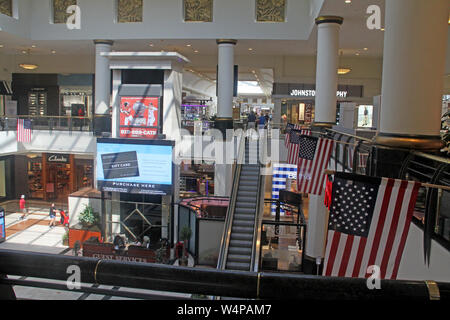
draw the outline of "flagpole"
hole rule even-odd
[[[426,187],[440,189],[448,191],[450,191],[450,186],[439,185],[426,183],[423,183],[419,181],[423,187]],[[330,175],[334,175],[336,172],[337,171],[329,170],[325,170],[325,174]]]

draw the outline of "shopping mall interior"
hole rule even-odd
[[[246,299],[321,298],[326,291],[331,299],[449,299],[450,283],[450,2],[441,0],[0,0],[0,299],[65,300],[144,299]],[[84,286],[74,291],[65,287],[68,265],[81,266]],[[371,290],[368,280],[374,278],[391,289]]]

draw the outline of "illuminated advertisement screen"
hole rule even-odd
[[[120,137],[125,138],[142,138],[153,139],[158,133],[159,97],[120,97]]]
[[[5,240],[6,236],[5,216],[5,212],[3,208],[0,207],[0,242],[2,242]]]
[[[169,195],[173,193],[173,153],[174,142],[165,140],[149,140],[125,139],[97,138],[96,174],[98,189],[102,191],[111,192],[118,192],[140,194],[165,195]]]

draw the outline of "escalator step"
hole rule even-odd
[[[236,213],[233,219],[236,221],[237,220],[254,221],[255,219],[255,215],[249,214],[240,214],[236,215]]]
[[[227,262],[226,267],[227,269],[236,270],[244,270],[249,271],[250,269],[250,263],[232,262]]]
[[[228,252],[230,254],[248,255],[251,255],[252,251],[252,249],[251,248],[235,247],[229,247]]]
[[[250,208],[240,207],[236,206],[235,211],[235,215],[238,214],[253,214],[253,215],[255,214],[255,210],[254,208]]]
[[[251,208],[256,209],[256,204],[255,199],[251,199],[250,201],[240,201],[238,197],[238,200],[236,204],[236,208]]]
[[[251,259],[250,256],[246,255],[230,254],[227,258],[227,262],[237,262],[250,263]]]
[[[253,233],[232,233],[231,238],[231,240],[238,240],[253,241]]]
[[[253,234],[254,230],[252,227],[237,226],[233,226],[232,229],[232,235],[235,234],[241,233],[244,234]]]
[[[254,221],[238,220],[233,220],[233,226],[240,227],[254,228],[253,227],[254,225]]]
[[[253,241],[245,240],[230,240],[230,244],[229,242],[230,247],[235,247],[248,248],[252,248],[253,244]]]

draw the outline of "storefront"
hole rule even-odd
[[[275,105],[281,105],[281,123],[288,123],[308,125],[314,122],[315,110],[315,97],[316,93],[314,84],[302,84],[280,83],[274,83],[272,98],[275,102]],[[339,103],[346,102],[361,101],[363,97],[363,86],[353,85],[338,85],[337,98],[338,102],[336,106],[336,111],[337,121],[338,123],[340,110]]]
[[[180,166],[180,196],[183,198],[197,196],[206,196],[214,194],[214,165],[202,164],[192,164],[187,161],[183,161]]]
[[[25,165],[25,170],[21,171],[20,168],[16,168],[16,186],[18,181],[22,181],[22,177],[18,177],[17,175],[26,171],[26,187],[24,191],[30,199],[54,200],[58,202],[67,200],[68,195],[82,188],[93,186],[93,159],[81,159],[72,154],[65,154],[43,153],[41,154],[27,154],[24,161],[17,161],[18,166]]]
[[[208,130],[213,127],[214,123],[213,121],[210,121],[208,109],[209,107],[206,103],[206,101],[190,101],[182,104],[181,107],[181,111],[182,127],[188,130],[191,134],[198,133],[202,133]]]

